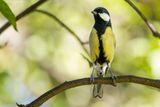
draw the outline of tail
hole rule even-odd
[[[101,98],[103,97],[103,89],[102,84],[95,84],[93,88],[93,97],[96,98],[96,97]],[[103,78],[103,75],[101,74],[98,75],[99,78]]]
[[[102,84],[95,84],[93,88],[93,97],[95,98],[99,97],[97,98],[102,98],[103,96],[103,89]]]
[[[103,75],[104,77],[108,68],[108,64],[106,63],[103,65],[97,65],[96,68],[96,72],[97,70],[96,74],[98,78],[103,78]],[[103,97],[103,89],[102,84],[95,84],[93,88],[93,97],[96,98],[96,97],[101,98]]]

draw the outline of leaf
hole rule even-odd
[[[0,11],[3,15],[4,16],[6,17],[11,25],[13,25],[14,29],[17,30],[16,24],[16,20],[15,16],[7,4],[8,3],[6,3],[2,0],[0,0]]]

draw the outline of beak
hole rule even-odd
[[[90,12],[94,15],[98,14],[96,13],[98,12],[92,11]]]

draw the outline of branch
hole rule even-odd
[[[33,11],[39,6],[46,2],[47,1],[49,0],[40,0],[38,1],[34,4],[29,7],[16,16],[16,21],[17,21],[25,16]],[[8,22],[4,24],[0,29],[0,34],[6,30],[10,25],[10,23]]]
[[[75,37],[82,47],[85,52],[89,55],[88,51],[86,49],[83,45],[84,45],[84,42],[82,42],[77,34],[65,24],[58,18],[53,14],[50,13],[46,11],[38,9],[35,10],[38,12],[44,14],[52,18],[53,19],[63,27]]]
[[[154,36],[160,38],[160,32],[158,32],[153,24],[148,20],[147,19],[137,7],[129,0],[125,0],[137,13],[142,19],[146,24],[151,31],[153,35]]]
[[[92,83],[90,82],[90,78],[84,78],[71,81],[65,82],[52,89],[48,91],[32,102],[26,105],[21,105],[17,104],[18,106],[19,107],[38,107],[52,97],[68,89],[79,86],[92,84],[96,84],[100,83],[101,84],[112,85],[112,81],[111,77],[108,77],[104,78],[95,78],[94,82]],[[133,83],[140,84],[153,87],[160,89],[160,80],[151,79],[147,78],[138,77],[138,76],[127,75],[125,76],[117,76],[116,81],[118,83]]]

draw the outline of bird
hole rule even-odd
[[[115,38],[114,34],[112,30],[111,18],[109,13],[107,9],[103,7],[98,7],[91,11],[92,15],[93,14],[95,22],[92,28],[89,39],[90,55],[93,65],[93,67],[90,79],[93,82],[95,77],[102,78],[106,75],[107,72],[109,72],[111,76],[113,83],[114,86],[116,86],[116,77],[112,72],[110,68],[110,64],[112,63],[114,56],[116,44]],[[93,97],[95,98],[97,97],[102,98],[103,96],[103,89],[102,84],[95,84],[93,88]]]

